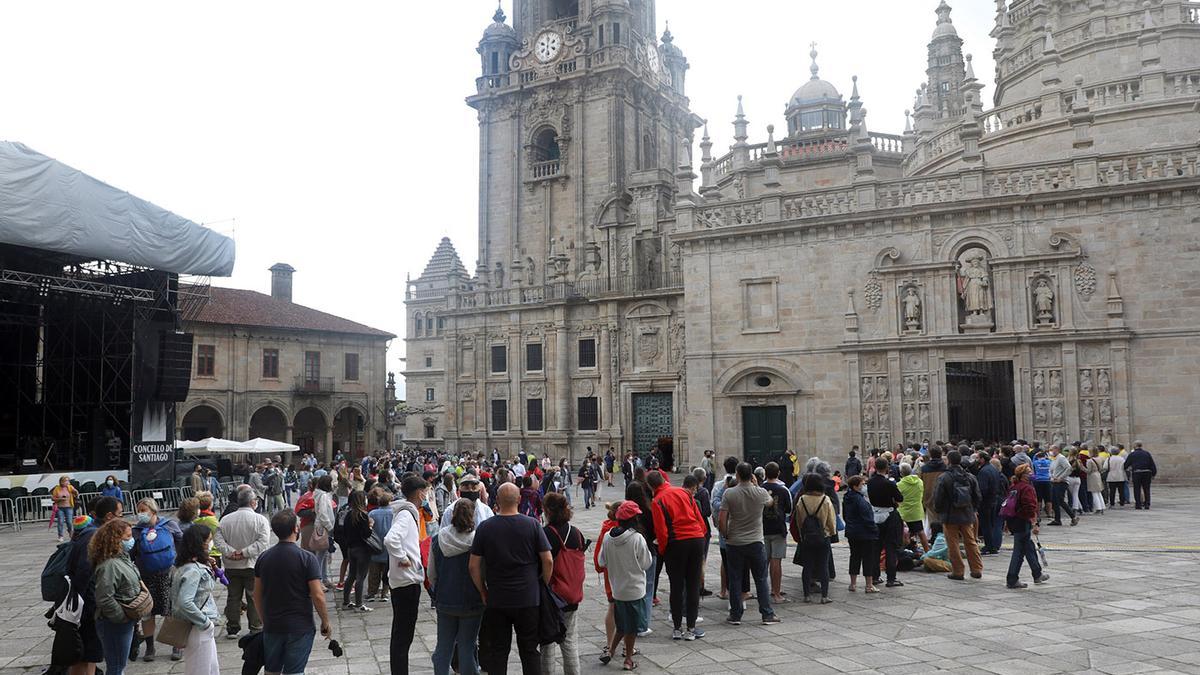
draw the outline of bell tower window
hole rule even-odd
[[[579,4],[578,0],[550,0],[549,5],[549,10],[546,16],[550,20],[560,20],[577,17],[579,13]]]
[[[491,74],[499,74],[499,53],[493,50],[490,55],[490,70]]]
[[[621,45],[621,27],[619,23],[614,23],[612,26],[612,40],[613,44]]]
[[[535,135],[531,151],[532,169],[532,178],[537,179],[551,178],[561,173],[561,150],[557,140],[557,132],[552,128],[546,127]]]

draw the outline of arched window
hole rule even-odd
[[[534,144],[534,162],[555,161],[561,159],[561,154],[559,146],[557,142],[557,134],[553,128],[546,128],[538,132],[535,137]]]
[[[579,4],[578,0],[549,0],[550,7],[548,17],[552,20],[558,20],[576,17],[579,13]]]
[[[414,313],[413,324],[413,335],[418,337],[421,335],[423,326],[423,318],[421,312]]]
[[[656,147],[650,134],[643,135],[642,148],[643,155],[642,162],[642,169],[653,169],[658,167],[658,160]]]
[[[445,321],[444,317],[437,317],[437,331],[439,335],[444,331],[445,327]]]
[[[427,315],[425,321],[425,331],[428,336],[432,336],[434,333],[434,320],[431,315]]]

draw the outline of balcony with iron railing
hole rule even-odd
[[[294,393],[298,395],[306,395],[313,396],[328,395],[334,393],[334,378],[330,377],[312,377],[301,375],[296,377],[293,389]]]
[[[497,289],[476,289],[468,283],[454,295],[450,304],[453,309],[475,309],[562,302],[586,302],[600,299],[657,294],[669,294],[681,292],[683,287],[683,276],[681,271],[667,271],[650,275],[641,275],[636,278],[631,277],[586,279],[578,281],[560,281],[543,284]]]

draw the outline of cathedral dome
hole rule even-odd
[[[789,107],[797,107],[824,103],[832,101],[840,102],[842,98],[841,94],[833,84],[819,78],[819,68],[816,62],[817,53],[814,45],[810,55],[813,61],[810,67],[811,76],[810,80],[796,90],[789,101]]]
[[[499,39],[517,39],[517,35],[514,28],[505,23],[506,16],[502,9],[499,7],[493,17],[493,23],[486,28],[483,37],[484,41]]]
[[[952,9],[944,0],[942,0],[936,11],[938,17],[937,24],[932,36],[935,40],[942,37],[959,37],[950,17]]]

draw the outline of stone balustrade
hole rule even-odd
[[[544,304],[550,302],[584,301],[607,297],[633,296],[667,292],[681,292],[683,287],[683,276],[681,271],[665,271],[652,276],[624,277],[611,279],[598,277],[587,278],[576,281],[557,281],[548,283],[497,289],[475,289],[470,282],[454,293],[438,290],[438,297],[449,297],[449,309],[473,309]]]

